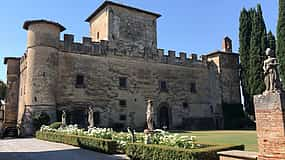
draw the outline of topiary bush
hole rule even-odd
[[[92,137],[81,136],[73,135],[69,135],[61,134],[53,132],[43,132],[39,131],[37,132],[36,133],[36,138],[39,139],[54,142],[67,144],[84,148],[100,152],[104,153],[108,153],[111,154],[116,153],[117,145],[116,141],[105,139],[100,139]]]
[[[214,146],[201,149],[185,149],[173,147],[157,145],[134,144],[129,143],[128,145],[127,143],[126,154],[133,160],[219,160],[219,158],[217,154],[217,152],[228,150],[244,150],[244,145],[240,145],[232,146],[231,145],[225,146]]]
[[[60,126],[63,124],[60,122],[55,122],[49,125],[49,127],[53,129],[57,129],[61,127]]]

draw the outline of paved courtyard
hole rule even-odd
[[[63,144],[55,143],[39,140],[32,138],[28,138],[24,139],[8,139],[0,140],[0,160],[123,160],[125,157],[118,155],[108,155],[91,151],[68,145]]]

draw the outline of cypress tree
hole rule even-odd
[[[267,37],[268,41],[268,48],[270,48],[276,52],[276,39],[274,35],[270,30]]]
[[[266,27],[263,16],[262,9],[260,4],[258,4],[257,7],[257,13],[259,24],[258,22],[259,27],[259,31],[261,34],[261,51],[260,55],[262,56],[262,63],[265,58],[265,52],[268,47],[267,32]]]
[[[257,10],[253,15],[252,27],[252,31],[250,43],[250,52],[249,67],[250,65],[249,74],[250,95],[251,101],[251,108],[250,113],[253,114],[254,112],[253,104],[252,103],[252,99],[253,95],[260,94],[262,93],[265,88],[263,70],[263,63],[265,56],[265,51],[268,45],[267,44],[267,34],[265,25],[262,13],[261,7],[262,6],[258,5]]]
[[[281,76],[283,86],[285,86],[285,0],[279,0],[279,13],[277,29],[277,57],[279,61],[280,65],[279,68],[280,66],[279,72],[280,70],[280,78]]]
[[[241,12],[239,20],[240,24],[239,29],[239,45],[240,43],[239,51],[240,55],[241,73],[240,71],[241,78],[241,82],[244,100],[244,104],[247,112],[250,112],[250,94],[249,75],[249,70],[250,66],[249,65],[249,61],[248,61],[250,57],[249,54],[250,48],[251,30],[252,26],[251,21],[251,17],[252,11],[247,11],[244,7]]]

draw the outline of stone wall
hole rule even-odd
[[[221,69],[228,78],[226,83],[232,83],[236,84],[239,80],[237,73],[238,62],[232,59],[233,67],[222,64],[216,64],[215,57],[219,62],[228,59],[222,58],[218,54],[209,58],[202,55],[202,59],[198,59],[196,54],[192,54],[188,58],[186,53],[180,52],[178,58],[175,51],[169,51],[166,55],[163,49],[158,49],[150,56],[138,57],[133,55],[129,55],[130,51],[126,50],[109,41],[92,42],[90,38],[84,37],[82,43],[74,42],[74,36],[65,34],[63,41],[59,41],[59,52],[52,57],[47,56],[56,52],[49,49],[45,52],[49,54],[39,54],[35,55],[30,53],[22,57],[21,64],[21,78],[20,91],[24,92],[20,95],[18,119],[20,124],[23,119],[23,115],[32,112],[27,102],[29,98],[32,102],[36,100],[25,94],[31,89],[26,87],[27,83],[27,60],[33,56],[38,60],[29,63],[39,66],[31,68],[38,70],[36,76],[41,79],[52,73],[56,73],[53,77],[53,81],[32,81],[40,83],[45,82],[49,82],[40,86],[45,88],[51,82],[56,85],[50,89],[57,89],[51,92],[32,92],[37,93],[37,97],[42,104],[46,104],[52,100],[43,97],[50,96],[54,96],[59,119],[61,110],[66,110],[71,114],[77,111],[86,117],[88,107],[93,107],[95,111],[100,112],[100,126],[107,127],[119,125],[124,126],[131,126],[139,128],[143,128],[145,124],[145,115],[146,99],[149,97],[153,99],[156,110],[156,125],[160,126],[160,118],[159,111],[163,104],[168,107],[169,125],[173,128],[202,129],[223,129],[222,101],[223,97],[221,78]],[[83,75],[85,86],[82,88],[77,88],[75,84],[77,75]],[[128,89],[119,89],[119,77],[127,77]],[[230,88],[227,93],[236,99],[239,99],[239,88]],[[159,83],[162,80],[167,82],[168,92],[160,92]],[[119,100],[126,100],[127,107],[120,107]],[[46,105],[42,108],[38,107],[39,111],[53,110]],[[191,93],[191,85],[195,85],[197,93]],[[50,63],[53,67],[44,67]],[[240,101],[229,99],[235,103]],[[83,117],[81,121],[87,121]],[[122,115],[126,117],[121,120]],[[48,71],[53,68],[53,72]],[[81,124],[86,126],[86,122]]]
[[[109,6],[109,21],[110,25],[109,36],[109,41],[119,41],[123,42],[125,47],[130,47],[135,46],[135,48],[139,48],[141,50],[148,49],[153,50],[157,48],[157,44],[156,21],[157,17],[152,15],[132,10],[122,7],[114,5]]]
[[[222,96],[222,102],[226,104],[241,104],[240,82],[239,73],[239,55],[235,53],[230,53],[218,51],[207,55],[208,59],[208,61],[211,61],[217,66],[217,70],[219,74],[219,78],[221,86]]]
[[[215,83],[210,85],[210,80],[217,80],[216,74],[210,74],[212,70],[209,70],[207,64],[199,62],[194,64],[190,67],[149,62],[142,60],[125,57],[105,57],[99,56],[81,55],[65,52],[59,53],[59,76],[57,84],[57,106],[59,110],[80,110],[86,112],[90,105],[102,113],[102,119],[100,126],[111,126],[115,123],[121,123],[127,126],[133,126],[139,128],[143,128],[145,124],[146,101],[148,97],[153,99],[156,112],[157,115],[162,104],[166,104],[169,109],[169,117],[171,117],[171,127],[175,128],[180,127],[190,118],[201,120],[206,119],[210,119],[214,124],[214,112],[222,117],[221,103],[219,100],[220,95],[216,94],[220,87]],[[84,88],[76,88],[76,75],[84,75]],[[119,77],[127,77],[127,88],[119,88]],[[158,84],[162,80],[166,81],[167,87],[167,91],[161,91]],[[191,83],[195,83],[196,87],[196,93],[191,93],[190,89]],[[119,100],[126,100],[127,106],[123,107],[119,106]],[[127,119],[120,122],[120,115],[126,115]],[[197,125],[192,127],[194,129],[200,129],[202,126]],[[156,114],[156,123],[158,126],[159,120]],[[188,106],[183,106],[184,101]],[[211,110],[212,105],[214,111]],[[195,125],[190,123],[187,125]]]
[[[7,64],[7,93],[6,102],[4,110],[5,111],[4,116],[4,127],[6,130],[6,134],[9,136],[16,136],[17,134],[16,129],[17,119],[18,105],[19,85],[19,75],[20,71],[19,69],[20,63],[20,59],[18,58],[5,58],[5,64]]]

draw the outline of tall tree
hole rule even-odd
[[[262,58],[262,63],[265,58],[265,52],[268,47],[267,32],[266,26],[265,23],[263,16],[263,14],[262,9],[260,4],[257,4],[257,16],[259,23],[258,22],[259,27],[259,31],[261,34],[261,52],[260,54]],[[262,64],[263,66],[263,63]]]
[[[268,48],[270,48],[276,52],[276,39],[274,35],[271,31],[269,31],[267,36],[268,42]]]
[[[250,57],[249,53],[250,49],[250,43],[252,27],[251,20],[252,20],[251,16],[254,10],[247,11],[244,7],[241,12],[239,20],[240,24],[239,29],[239,45],[240,43],[239,51],[240,55],[241,73],[241,82],[244,100],[244,104],[247,112],[250,112],[250,104],[251,106],[250,99],[250,94],[249,75],[249,70],[250,66],[249,65],[249,61],[248,61]]]
[[[5,99],[6,95],[6,91],[7,87],[5,83],[4,82],[0,80],[0,100],[1,100]]]
[[[249,76],[250,82],[250,89],[251,89],[250,93],[252,96],[258,94],[262,93],[265,87],[263,80],[263,61],[265,57],[265,51],[267,47],[267,34],[263,17],[261,7],[258,3],[257,8],[257,10],[253,17],[252,27],[252,31],[250,45],[250,62],[249,60],[250,66]]]
[[[280,65],[280,70],[279,68],[280,74],[280,75],[282,82],[283,86],[285,86],[285,0],[279,0],[279,13],[277,29],[277,57],[279,61]]]

